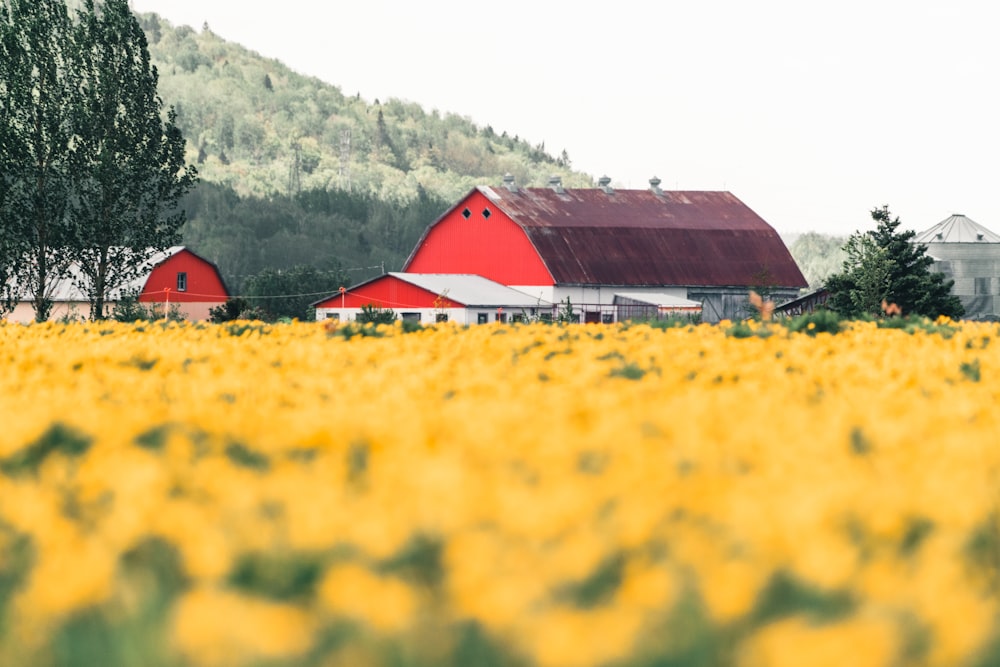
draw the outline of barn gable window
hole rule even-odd
[[[177,282],[176,280],[177,291],[182,292],[187,291],[187,272],[178,272],[177,275]]]
[[[482,214],[483,218],[488,220],[491,217],[492,213],[489,208],[485,208],[482,212]]]
[[[472,213],[471,213],[470,209],[466,208],[462,211],[462,216],[467,220],[471,217]]]

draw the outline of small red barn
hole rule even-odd
[[[550,314],[554,305],[537,297],[510,288],[481,276],[456,274],[423,274],[391,272],[315,302],[317,319],[355,320],[365,306],[390,311],[402,319],[425,323],[449,321],[465,324],[483,324],[487,322],[525,320]]]
[[[616,293],[642,291],[700,302],[707,322],[744,316],[749,289],[765,289],[778,301],[795,297],[807,282],[775,229],[728,191],[661,191],[658,179],[651,179],[649,190],[614,190],[605,177],[597,189],[564,189],[555,177],[548,188],[517,188],[509,176],[501,188],[478,186],[427,228],[404,266],[404,272],[475,274],[559,304],[568,298],[587,322],[612,317]]]
[[[109,309],[125,295],[137,295],[140,302],[158,309],[178,311],[186,320],[208,320],[210,309],[224,303],[230,297],[217,266],[184,246],[176,246],[153,255],[148,263],[149,270],[124,285],[115,286],[110,290],[108,304]],[[90,305],[88,297],[80,288],[82,273],[78,266],[71,265],[64,276],[53,285],[50,294],[53,300],[52,319],[90,319]],[[31,303],[26,300],[18,304],[8,319],[21,322],[34,321],[34,311]]]
[[[189,320],[208,320],[210,309],[221,305],[230,297],[218,267],[213,263],[183,246],[176,246],[153,258],[152,268],[142,281],[139,302],[149,304],[177,304],[182,315]]]

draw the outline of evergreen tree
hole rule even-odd
[[[74,252],[83,274],[80,286],[88,294],[94,318],[103,318],[109,293],[140,275],[153,254],[179,242],[185,217],[177,202],[196,182],[195,168],[184,163],[184,142],[172,107],[162,119],[162,102],[157,92],[157,71],[150,63],[146,39],[126,0],[105,0],[98,10],[93,0],[85,0],[74,35],[79,53],[83,95],[76,119],[78,138],[74,154],[75,200],[70,212],[78,242]]]
[[[877,225],[876,230],[853,233],[844,248],[847,255],[842,272],[829,277],[825,285],[830,293],[829,306],[843,316],[879,315],[883,302],[897,305],[903,313],[931,317],[942,315],[957,318],[965,312],[960,300],[950,292],[954,281],[946,280],[943,274],[932,271],[933,259],[926,255],[927,245],[913,243],[914,231],[899,232],[900,219],[892,217],[887,206],[873,210],[871,214]]]
[[[76,97],[78,68],[72,44],[72,26],[65,4],[60,0],[7,0],[0,5],[0,169],[0,219],[3,223],[0,245],[0,279],[3,285],[3,310],[9,310],[20,296],[32,297],[37,320],[48,319],[52,304],[52,289],[66,267],[68,256],[66,249],[71,241],[66,213],[71,194],[70,165],[73,130],[73,110]]]

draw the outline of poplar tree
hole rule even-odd
[[[69,213],[77,240],[73,252],[82,274],[79,284],[90,300],[92,319],[102,319],[110,294],[145,272],[153,255],[179,242],[185,214],[179,207],[179,199],[192,188],[197,179],[194,167],[184,163],[184,142],[172,107],[163,118],[163,103],[157,92],[158,73],[150,62],[146,38],[126,0],[105,0],[98,9],[93,0],[85,0],[75,30],[75,41],[80,57],[81,78],[80,101],[75,119],[77,134],[73,167],[75,197]]]
[[[72,26],[65,4],[60,0],[5,0],[0,6],[0,169],[0,224],[0,278],[3,282],[3,310],[10,310],[21,296],[33,299],[37,321],[48,319],[52,305],[52,290],[65,268],[72,239],[66,213],[71,194],[71,154],[73,134],[73,107],[76,94],[78,72],[72,47]]]
[[[14,181],[12,172],[14,164],[13,154],[12,114],[8,99],[10,95],[10,84],[8,72],[6,68],[0,72],[0,226],[0,293],[0,318],[13,308],[15,298],[13,281],[17,258],[17,245],[8,230],[7,215],[7,203]],[[11,37],[9,11],[6,5],[0,5],[0,62],[9,62],[12,57],[10,50],[14,45],[8,42]]]

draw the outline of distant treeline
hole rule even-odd
[[[202,181],[183,201],[189,220],[182,230],[184,243],[219,266],[231,292],[240,293],[249,278],[267,270],[280,270],[305,266],[328,272],[343,272],[352,284],[381,273],[382,267],[387,271],[400,269],[424,230],[452,204],[419,188],[417,198],[400,201],[381,200],[372,195],[336,190],[307,189],[293,196],[280,195],[267,198],[238,195],[229,187]]]

